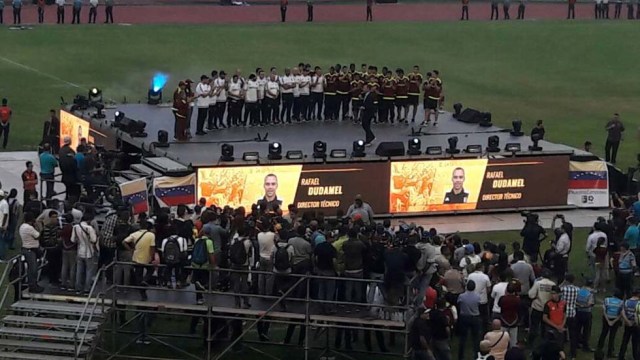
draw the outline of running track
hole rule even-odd
[[[114,11],[115,23],[138,24],[184,24],[235,23],[275,23],[280,21],[280,11],[278,5],[233,6],[205,5],[141,5],[139,6],[115,6]],[[373,7],[374,21],[458,21],[460,14],[460,5],[456,3],[413,3],[409,4],[378,4]],[[363,22],[365,18],[365,7],[363,1],[363,5],[351,4],[340,5],[334,4],[317,4],[314,9],[314,22]],[[567,6],[565,3],[528,3],[526,10],[526,20],[557,19],[566,19]],[[470,20],[489,21],[490,7],[488,2],[470,4]],[[306,4],[295,4],[288,7],[287,22],[306,22]],[[576,19],[593,19],[593,4],[576,4]],[[22,8],[22,24],[34,24],[37,18],[35,6],[29,5]],[[45,11],[45,23],[55,24],[56,19],[55,6],[48,6]],[[4,13],[5,25],[12,21],[12,7],[6,6]],[[513,1],[510,9],[511,21],[516,21],[517,3]],[[88,17],[88,6],[83,6],[81,19],[84,24]],[[104,6],[98,9],[98,23],[104,22]],[[71,19],[71,6],[66,9],[65,19],[69,24]],[[622,17],[626,18],[626,6],[623,6]],[[612,17],[614,8],[613,3],[609,11]]]

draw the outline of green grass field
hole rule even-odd
[[[448,109],[455,102],[492,112],[495,123],[508,127],[514,118],[522,118],[527,132],[536,119],[545,119],[549,140],[579,147],[587,139],[592,141],[596,154],[602,154],[605,137],[604,125],[612,113],[619,112],[627,128],[618,163],[624,168],[635,164],[635,154],[639,150],[637,133],[640,111],[635,105],[640,88],[640,73],[636,70],[640,49],[632,40],[640,36],[640,29],[632,22],[552,22],[386,23],[193,26],[37,27],[29,31],[1,31],[0,35],[3,51],[0,60],[0,96],[9,98],[15,113],[10,150],[32,149],[39,139],[41,122],[46,118],[48,109],[58,107],[62,95],[67,100],[93,86],[102,88],[106,97],[119,102],[125,97],[130,101],[143,100],[153,72],[162,71],[172,76],[164,97],[169,96],[178,79],[195,78],[214,69],[232,71],[239,67],[246,75],[258,66],[283,68],[303,61],[325,67],[337,63],[367,63],[408,69],[417,63],[425,70],[436,68],[443,74]]]

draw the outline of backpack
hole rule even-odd
[[[200,238],[195,241],[191,259],[194,264],[201,266],[209,262],[209,258],[207,248],[207,244],[208,238]]]
[[[466,256],[462,259],[464,259],[466,264],[465,269],[466,273],[469,274],[473,273],[475,270],[476,266],[475,265],[477,264],[473,264],[469,256]]]
[[[184,259],[184,254],[181,250],[177,235],[173,235],[167,239],[167,241],[164,247],[163,255],[165,263],[170,265],[174,265],[181,264]]]
[[[283,271],[288,270],[291,266],[291,264],[289,256],[288,249],[290,245],[288,244],[284,246],[278,246],[275,254],[275,258],[274,265],[275,269],[279,271]]]
[[[244,238],[237,238],[232,244],[230,248],[229,255],[230,260],[233,265],[243,266],[247,261],[248,255],[244,244],[245,240]]]

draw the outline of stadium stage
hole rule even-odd
[[[263,127],[239,127],[213,131],[185,142],[170,141],[166,147],[158,146],[158,132],[165,129],[172,138],[174,122],[170,107],[141,104],[122,104],[105,110],[105,119],[90,117],[96,109],[61,113],[61,136],[70,135],[75,143],[83,136],[109,149],[118,147],[128,152],[140,152],[143,156],[143,163],[154,169],[155,176],[173,175],[168,167],[151,164],[154,157],[197,174],[195,184],[197,196],[206,198],[209,204],[249,207],[265,195],[267,174],[276,174],[277,199],[283,208],[292,203],[301,211],[321,211],[330,217],[351,205],[354,194],[360,194],[380,214],[403,216],[499,211],[535,210],[583,207],[599,208],[608,206],[608,174],[606,164],[592,154],[564,145],[541,140],[536,151],[531,151],[530,127],[523,123],[523,136],[516,136],[508,129],[458,121],[449,113],[440,114],[439,125],[420,127],[421,113],[413,124],[376,124],[372,126],[377,138],[372,146],[364,148],[365,156],[353,156],[354,141],[365,137],[361,126],[348,121],[314,121]],[[269,143],[281,143],[282,159],[268,159]],[[326,158],[314,158],[314,141],[326,142]],[[233,161],[221,161],[223,143],[234,147]],[[146,122],[146,137],[131,136],[139,121]],[[400,145],[395,153],[378,153],[377,147],[390,144]],[[114,115],[116,111],[124,113],[126,126],[114,127]],[[408,155],[409,142],[419,138],[419,155]],[[457,152],[451,155],[448,151],[451,137],[457,138]],[[329,156],[332,150],[343,150],[347,157],[336,158]],[[287,159],[287,151],[296,151],[303,156],[296,159]],[[243,153],[259,153],[253,160],[243,160]],[[488,151],[490,137],[498,151]],[[507,143],[517,150],[505,151]],[[197,120],[193,114],[191,124]]]

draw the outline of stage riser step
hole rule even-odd
[[[60,319],[54,318],[35,317],[27,316],[10,315],[3,318],[2,323],[9,324],[18,327],[29,327],[49,329],[65,329],[74,330],[78,324],[77,320]],[[89,332],[96,331],[101,324],[97,322],[89,322]],[[83,331],[87,326],[87,321],[82,321],[79,328]]]
[[[52,341],[62,341],[71,342],[75,341],[73,332],[49,330],[44,330],[25,328],[9,327],[5,326],[5,327],[0,328],[0,336],[3,336],[13,338],[24,338],[41,340]],[[95,334],[85,334],[85,342],[90,343],[94,338]],[[78,334],[78,341],[83,334],[82,333]]]
[[[46,354],[23,353],[21,352],[0,352],[0,360],[60,360],[74,360],[77,358],[73,357],[61,356],[57,356]]]
[[[69,354],[73,355],[76,350],[73,344],[49,342],[35,341],[31,341],[8,339],[0,339],[0,350],[18,350],[22,352],[40,352],[48,354]],[[88,345],[83,345],[80,350],[80,354],[84,354],[88,353],[90,349]],[[48,359],[48,355],[41,355],[41,360]]]
[[[11,305],[11,309],[16,312],[20,312],[44,314],[52,314],[78,317],[83,314],[84,304],[75,304],[51,302],[35,301],[28,301],[19,301]],[[93,317],[103,317],[102,307],[98,304],[98,308],[93,309]],[[84,313],[85,317],[88,317],[92,310],[92,305],[90,305]]]

